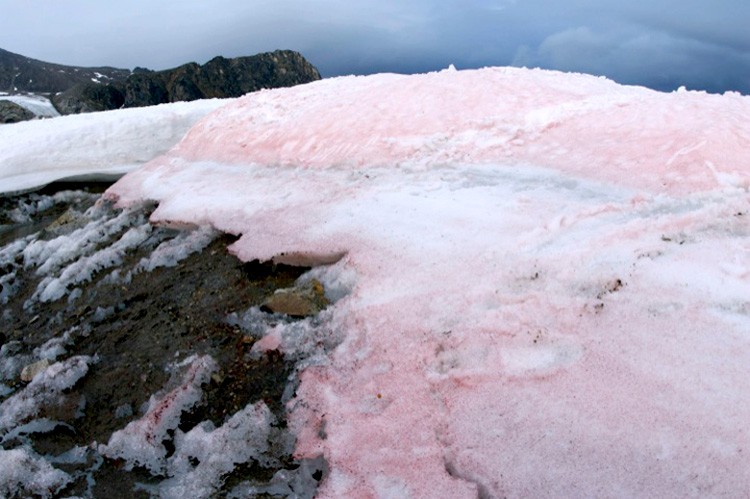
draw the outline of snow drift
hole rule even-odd
[[[194,122],[229,101],[216,99],[182,103],[165,104],[151,108],[128,109],[92,114],[61,117],[52,120],[30,121],[0,127],[0,193],[26,190],[59,180],[72,178],[92,180],[101,179],[114,179],[164,153],[177,143]]]
[[[307,369],[290,409],[300,458],[323,454],[331,467],[320,492],[324,497],[559,497],[563,496],[658,497],[739,496],[750,490],[749,448],[750,392],[745,388],[750,369],[750,99],[736,94],[661,93],[587,76],[536,70],[490,68],[411,76],[383,75],[331,79],[297,87],[251,94],[205,117],[173,151],[121,179],[108,193],[124,205],[151,198],[161,203],[152,220],[206,224],[242,236],[231,249],[244,261],[255,258],[330,266],[323,275],[352,284],[332,310],[332,326],[345,337],[326,366]]]
[[[36,116],[42,118],[60,117],[60,115],[49,99],[43,96],[34,94],[26,95],[4,95],[0,92],[0,100],[7,100],[15,103],[31,112]]]

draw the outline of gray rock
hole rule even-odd
[[[4,124],[21,122],[22,121],[26,121],[35,118],[34,113],[15,103],[7,100],[0,100],[0,123]]]
[[[33,59],[4,50],[0,49],[0,91],[17,92],[54,93],[64,91],[77,84],[90,82],[94,79],[103,82],[123,81],[132,72],[128,70],[109,67],[100,67],[90,68],[69,66],[50,63]]]
[[[61,93],[54,95],[51,100],[58,111],[62,114],[74,114],[117,109],[123,106],[125,100],[124,93],[124,85],[120,83],[97,84],[93,83],[79,84]]]

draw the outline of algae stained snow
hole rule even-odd
[[[205,225],[240,237],[230,248],[238,257],[318,266],[314,272],[326,288],[346,290],[326,312],[327,324],[342,340],[323,362],[304,368],[295,397],[287,400],[299,458],[323,458],[329,466],[319,496],[502,496],[737,496],[750,488],[750,473],[746,464],[750,396],[743,386],[750,373],[750,228],[750,98],[736,94],[660,93],[588,76],[508,67],[409,76],[389,75],[338,78],[245,96],[203,118],[172,151],[122,178],[107,194],[125,207],[149,199],[159,203],[151,222]],[[293,335],[269,328],[258,348],[294,348]],[[262,420],[262,409],[248,408],[252,420]]]

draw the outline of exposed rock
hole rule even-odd
[[[228,59],[218,56],[202,66],[195,63],[186,64],[173,69],[155,72],[139,68],[122,83],[88,83],[77,86],[57,96],[53,100],[61,113],[66,114],[104,110],[122,107],[141,107],[171,102],[186,101],[208,98],[223,98],[236,97],[264,88],[287,87],[320,79],[319,71],[295,51],[277,51],[253,56]]]
[[[4,124],[21,122],[22,121],[26,121],[35,118],[34,113],[15,103],[7,100],[0,100],[0,123]]]
[[[74,114],[101,111],[121,108],[124,103],[124,85],[118,82],[109,84],[90,83],[78,84],[66,91],[53,96],[51,99],[54,105],[61,114]]]
[[[325,296],[323,286],[318,280],[314,279],[300,287],[279,289],[265,301],[261,307],[261,310],[284,314],[293,317],[305,317],[315,315],[327,307],[330,303]]]
[[[77,84],[84,83],[91,83],[93,79],[103,83],[121,81],[131,74],[130,70],[107,67],[98,67],[90,68],[69,66],[50,63],[33,59],[0,49],[0,91],[12,92],[28,92],[51,93],[64,91]]]

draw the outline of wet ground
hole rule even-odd
[[[2,450],[25,447],[34,455],[43,456],[73,478],[60,490],[50,490],[50,496],[149,497],[141,485],[156,484],[164,478],[136,465],[130,472],[122,460],[105,458],[96,451],[97,444],[107,443],[113,433],[141,416],[152,395],[162,393],[174,383],[174,365],[193,355],[210,355],[219,367],[202,387],[202,399],[180,418],[179,430],[186,432],[205,420],[218,427],[249,404],[263,400],[276,418],[274,433],[282,436],[269,443],[275,466],[252,461],[239,464],[223,476],[216,495],[226,495],[236,484],[266,484],[280,469],[297,470],[303,463],[309,484],[321,480],[325,465],[295,462],[290,453],[289,438],[285,431],[284,391],[294,384],[296,361],[275,350],[257,355],[250,352],[258,337],[227,318],[262,304],[277,289],[290,287],[306,269],[258,262],[243,263],[226,251],[234,236],[216,233],[208,245],[171,266],[160,266],[150,271],[134,272],[138,264],[159,246],[184,236],[179,230],[156,227],[139,244],[122,252],[120,264],[93,272],[89,280],[72,281],[62,298],[42,301],[37,290],[45,277],[38,273],[39,265],[28,265],[23,254],[8,252],[0,267],[4,298],[0,337],[3,389],[0,404],[29,385],[21,376],[20,369],[47,356],[51,363],[78,355],[90,356],[94,359],[86,375],[64,393],[62,401],[41,406],[35,418],[54,422],[54,430],[1,435]],[[65,195],[58,184],[36,193],[0,199],[0,247],[9,247],[14,241],[53,240],[85,226],[90,210],[106,211],[105,221],[116,217],[119,212],[110,207],[95,204],[106,185],[63,186]],[[111,246],[140,222],[133,221],[87,250],[89,254]],[[67,464],[56,458],[73,449],[85,449],[85,457]],[[146,220],[152,207],[144,207],[131,217]],[[294,320],[274,314],[266,314],[268,323]],[[59,339],[57,353],[49,354],[50,340]],[[175,449],[168,437],[163,443],[168,455]],[[21,498],[29,493],[20,487],[14,494]]]

